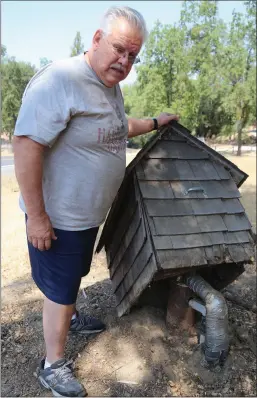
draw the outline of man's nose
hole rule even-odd
[[[128,66],[129,62],[129,58],[128,60],[129,55],[128,53],[124,53],[121,57],[120,55],[119,62],[122,66]]]

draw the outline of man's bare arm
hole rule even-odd
[[[27,225],[27,232],[29,241],[33,244],[33,246],[41,250],[49,249],[51,245],[51,240],[56,238],[49,218],[45,210],[42,186],[43,166],[43,155],[45,147],[29,138],[24,136],[19,137],[15,136],[13,140],[15,171],[16,176],[20,189],[26,208],[28,218]]]
[[[128,125],[129,129],[128,134],[128,138],[130,138],[150,132],[154,129],[154,123],[152,118],[148,119],[141,119],[129,118],[128,121]],[[166,113],[162,113],[156,118],[158,123],[158,127],[161,127],[166,124],[173,120],[179,120],[179,116],[177,115]]]

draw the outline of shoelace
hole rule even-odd
[[[84,326],[85,325],[90,324],[91,322],[94,318],[89,315],[84,315],[83,317],[79,317],[77,318],[80,324]]]
[[[86,295],[85,288],[82,288],[81,290],[85,300],[88,300],[87,293]]]
[[[59,368],[55,370],[55,372],[56,376],[60,376],[64,382],[66,382],[70,380],[74,379],[74,377],[71,368],[68,366],[72,365],[71,366],[73,365],[73,361],[69,360],[71,361],[68,361],[63,365]]]

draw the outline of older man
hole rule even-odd
[[[58,396],[86,396],[86,390],[73,374],[71,363],[64,358],[64,350],[68,331],[89,334],[103,331],[105,327],[101,321],[77,312],[75,306],[77,295],[82,277],[89,273],[94,245],[99,225],[103,222],[124,176],[126,143],[126,138],[146,133],[165,124],[178,116],[162,113],[155,119],[126,119],[119,83],[127,77],[134,63],[138,62],[138,54],[147,35],[145,21],[139,12],[127,7],[113,7],[105,13],[101,28],[96,31],[89,51],[75,57],[52,63],[39,71],[29,83],[25,91],[16,126],[14,141],[15,170],[21,193],[20,206],[26,216],[28,245],[33,279],[44,295],[43,322],[46,355],[40,364],[37,374],[42,384]]]

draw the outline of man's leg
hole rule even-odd
[[[47,362],[51,364],[64,357],[64,351],[68,333],[70,326],[71,318],[75,311],[75,304],[69,305],[64,305],[58,304],[52,301],[45,297],[44,303],[43,314],[43,322],[44,336],[46,348],[46,352]]]
[[[43,323],[47,357],[42,360],[37,370],[37,376],[42,385],[53,391],[54,395],[67,396],[82,397],[86,396],[86,391],[82,384],[78,381],[73,373],[71,361],[66,360],[64,356],[64,352],[68,331],[79,332],[87,330],[91,333],[100,328],[92,317],[85,316],[83,317],[78,316],[75,320],[71,321],[72,317],[75,312],[75,304],[82,277],[85,271],[85,266],[90,268],[96,232],[96,230],[93,235],[91,230],[83,231],[66,231],[55,229],[57,240],[52,242],[51,250],[43,251],[36,249],[28,242],[32,274],[33,279],[46,298],[45,298],[43,314]]]

